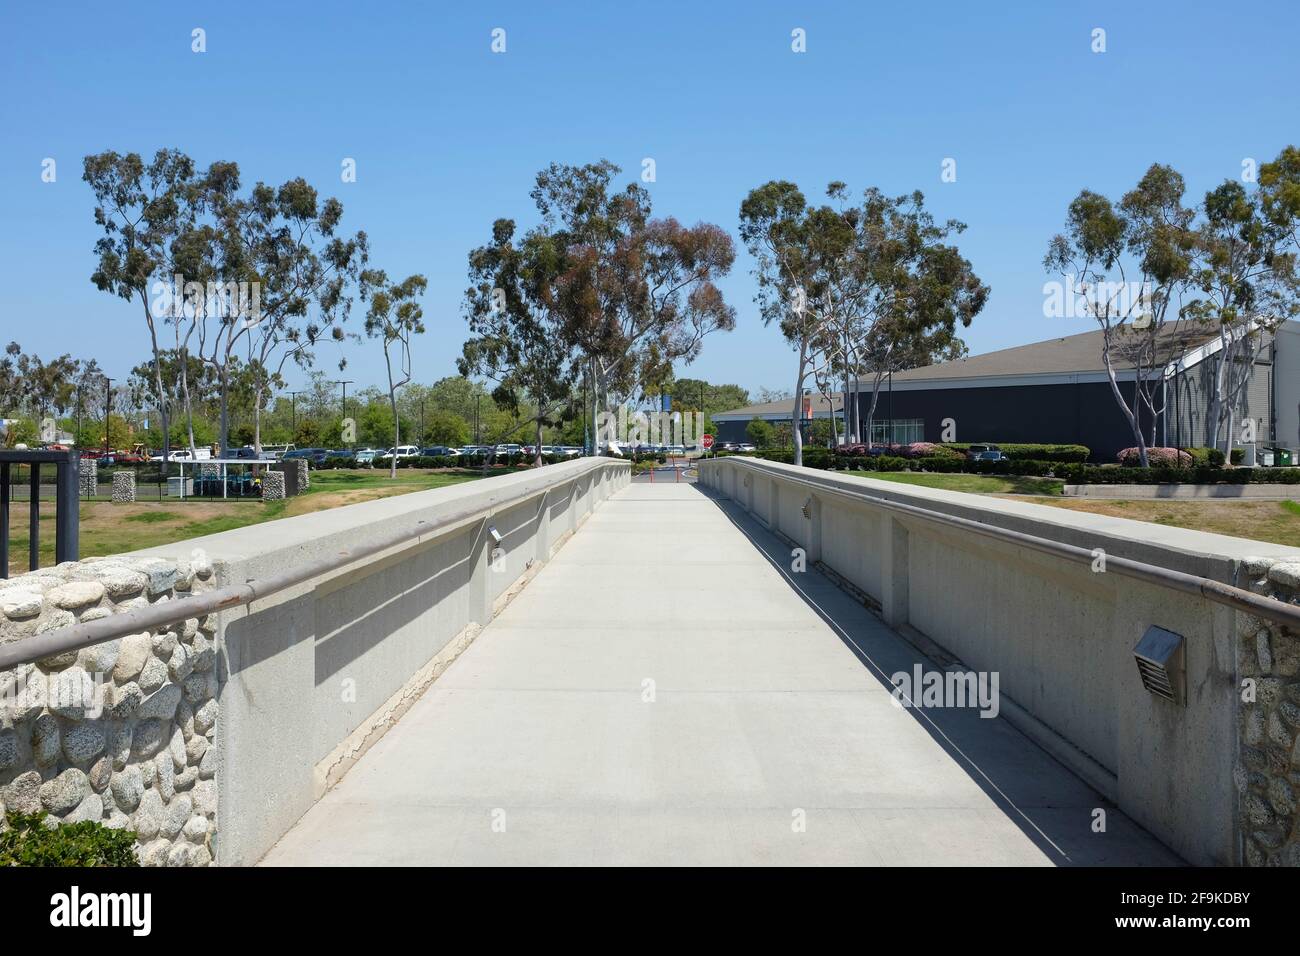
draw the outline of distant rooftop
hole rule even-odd
[[[1020,377],[1087,376],[1104,374],[1105,367],[1102,356],[1103,332],[1099,329],[1091,331],[1008,348],[938,364],[893,373],[893,386],[906,385],[921,389],[930,381],[940,387],[968,379],[999,379]],[[1217,338],[1217,332],[1198,325],[1172,323],[1160,335],[1161,363],[1175,359]],[[793,398],[751,405],[710,416],[718,421],[789,416],[792,410]],[[814,417],[828,417],[829,405],[824,395],[811,395]],[[842,394],[836,393],[831,396],[836,413],[843,412]],[[1118,357],[1115,363],[1118,370],[1132,369],[1132,364]],[[862,385],[869,391],[871,381],[862,379]]]
[[[711,420],[720,421],[749,420],[753,418],[788,417],[793,413],[794,401],[793,397],[773,402],[755,404],[711,415]],[[823,395],[816,393],[809,397],[814,418],[829,417],[831,405]],[[831,396],[835,413],[840,414],[843,409],[842,397],[838,392]]]
[[[969,377],[1098,373],[1106,371],[1102,356],[1103,332],[1096,330],[999,350],[944,363],[893,373],[894,382],[941,380]],[[1162,360],[1172,359],[1217,337],[1217,331],[1208,331],[1203,327],[1182,325],[1176,328],[1169,328],[1161,332]],[[1130,363],[1118,360],[1115,367],[1125,369],[1132,367]]]

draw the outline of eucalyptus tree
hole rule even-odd
[[[258,181],[247,196],[239,196],[239,169],[233,162],[211,166],[204,184],[203,203],[213,219],[214,258],[213,271],[219,290],[214,302],[210,297],[204,314],[215,321],[211,330],[201,322],[199,334],[201,357],[216,370],[222,397],[219,433],[223,450],[227,442],[229,374],[232,360],[241,344],[249,366],[262,370],[254,403],[254,446],[260,451],[260,415],[266,387],[281,375],[290,360],[304,369],[313,366],[315,345],[323,341],[344,342],[352,301],[350,293],[368,259],[368,238],[362,230],[350,236],[339,233],[344,207],[335,197],[321,200],[316,189],[299,176],[276,188]],[[340,358],[338,368],[346,367],[346,358]]]
[[[457,365],[462,376],[484,376],[493,383],[492,397],[496,405],[518,420],[526,406],[534,429],[534,464],[541,466],[543,427],[558,422],[557,409],[567,409],[575,380],[574,350],[564,333],[564,317],[557,305],[556,284],[565,267],[565,248],[557,237],[537,228],[515,242],[516,224],[510,219],[494,221],[491,242],[468,253],[470,286],[465,293],[465,309],[472,337],[465,343]]]
[[[155,282],[173,278],[168,246],[186,227],[195,181],[194,161],[178,150],[161,148],[147,165],[137,153],[120,154],[112,150],[84,158],[82,179],[89,184],[95,199],[94,221],[104,230],[94,247],[99,262],[90,280],[102,291],[109,292],[127,301],[138,301],[150,336],[154,362],[155,392],[164,397],[158,318],[151,308],[151,290]],[[162,425],[164,457],[169,454],[169,408],[163,400],[156,409]]]
[[[1193,213],[1182,205],[1183,178],[1169,166],[1154,164],[1118,204],[1095,192],[1084,189],[1069,205],[1065,231],[1051,238],[1043,268],[1063,274],[1063,294],[1082,302],[1083,311],[1097,322],[1102,333],[1102,359],[1113,397],[1130,426],[1142,467],[1147,467],[1148,433],[1153,444],[1155,418],[1163,410],[1157,399],[1167,366],[1175,359],[1185,308],[1175,308],[1192,278]],[[1134,373],[1134,392],[1131,402],[1120,388],[1117,370],[1124,366]],[[1144,406],[1150,415],[1149,431],[1143,431],[1142,416]]]
[[[804,383],[810,375],[824,392],[828,374],[843,375],[845,434],[850,441],[868,437],[883,377],[906,361],[946,351],[955,341],[955,328],[968,326],[987,301],[988,290],[959,251],[944,241],[966,227],[958,222],[937,223],[925,209],[921,192],[890,198],[874,187],[864,191],[861,203],[849,203],[847,187],[839,181],[829,184],[826,195],[837,205],[810,206],[794,183],[772,181],[752,191],[741,205],[741,234],[756,262],[760,310],[766,323],[777,322],[798,356],[792,422],[796,464],[802,462],[802,441],[798,427]],[[860,412],[860,381],[871,376],[871,399],[864,422]]]
[[[73,403],[83,369],[98,369],[94,359],[84,363],[66,353],[44,361],[35,353],[25,353],[17,342],[10,342],[0,360],[0,413],[21,409],[31,413],[40,422],[50,410],[62,415]]]
[[[419,299],[427,289],[427,279],[422,275],[414,274],[399,282],[392,282],[384,270],[367,269],[360,273],[360,295],[368,307],[365,318],[366,336],[381,340],[386,365],[389,403],[393,419],[393,454],[390,461],[390,476],[396,479],[397,457],[401,428],[397,404],[397,391],[411,381],[411,346],[414,335],[424,333],[423,312]]]
[[[706,222],[687,227],[672,218],[653,219],[650,193],[636,182],[611,192],[619,167],[604,160],[583,166],[553,164],[539,173],[531,194],[543,219],[542,227],[563,251],[563,271],[554,283],[553,304],[563,319],[564,338],[579,351],[590,385],[592,416],[602,400],[608,405],[613,395],[627,396],[647,383],[668,381],[673,363],[694,361],[709,333],[734,329],[735,313],[715,283],[730,271],[735,256],[734,243],[722,228]]]
[[[1300,277],[1296,267],[1296,198],[1298,190],[1294,150],[1288,147],[1275,162],[1261,168],[1261,190],[1251,192],[1241,183],[1229,179],[1207,192],[1201,206],[1201,219],[1194,233],[1195,265],[1190,281],[1196,296],[1185,309],[1187,314],[1217,331],[1221,345],[1216,366],[1215,387],[1207,420],[1211,441],[1217,448],[1222,434],[1222,448],[1229,459],[1237,437],[1235,425],[1257,358],[1277,326],[1299,314]]]
[[[802,438],[799,428],[805,381],[819,370],[819,359],[835,341],[837,328],[836,292],[854,236],[852,226],[828,207],[810,208],[798,187],[788,181],[771,181],[749,192],[740,207],[740,234],[755,261],[754,274],[759,285],[755,299],[765,324],[776,323],[798,356],[791,417],[795,465],[802,465]]]
[[[987,302],[989,290],[956,246],[944,243],[950,236],[964,232],[965,224],[951,220],[939,225],[924,208],[920,192],[882,202],[876,190],[868,190],[863,209],[865,223],[856,252],[861,262],[841,319],[849,344],[853,389],[845,407],[852,408],[859,440],[869,441],[883,380],[893,372],[929,364],[964,354],[965,348],[956,330],[968,327]],[[860,422],[860,381],[864,374],[871,379],[871,396],[864,422]]]

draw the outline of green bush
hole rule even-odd
[[[1087,461],[1091,451],[1087,446],[1071,444],[1057,444],[976,442],[977,443],[944,443],[943,447],[951,449],[964,455],[969,449],[971,444],[996,444],[1007,458],[1013,460],[1030,460],[1069,463],[1082,463]]]
[[[1192,457],[1193,466],[1205,466],[1220,467],[1224,464],[1225,458],[1224,454],[1219,448],[1193,447],[1180,449]]]
[[[1188,469],[1160,468],[1145,469],[1107,466],[1067,465],[1056,475],[1073,484],[1154,484],[1177,483],[1216,484],[1241,484],[1264,483],[1300,484],[1300,469],[1289,468],[1275,469],[1258,468],[1252,469],[1229,469],[1207,466],[1199,466]]]
[[[8,829],[0,833],[0,867],[19,866],[42,867],[137,867],[139,863],[134,851],[137,835],[132,831],[107,828],[100,823],[91,821],[47,827],[44,811],[33,814],[11,812],[7,815]]]
[[[838,456],[829,449],[818,446],[808,446],[803,448],[803,466],[818,469],[828,469],[833,467]],[[769,449],[759,451],[756,456],[764,459],[787,464],[793,464],[793,449]]]
[[[1240,448],[1233,448],[1231,454],[1231,462],[1234,466],[1239,465],[1244,461],[1244,449]]]

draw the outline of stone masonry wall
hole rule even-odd
[[[1238,615],[1238,667],[1242,685],[1239,718],[1239,760],[1235,772],[1239,801],[1239,818],[1243,833],[1243,863],[1252,866],[1300,866],[1300,812],[1296,798],[1300,791],[1300,635],[1290,629],[1243,613]],[[1300,605],[1300,562],[1259,559],[1245,562],[1249,590],[1276,599]]]
[[[217,817],[216,749],[212,746],[217,718],[218,672],[214,617],[208,616],[71,652],[0,673],[0,821],[6,810],[48,813],[64,823],[95,819],[110,827],[133,829],[137,834],[137,852],[144,865],[207,866],[215,858]],[[0,643],[7,643],[77,622],[93,620],[148,604],[181,598],[213,586],[213,567],[200,553],[190,563],[117,557],[66,563],[0,583]]]

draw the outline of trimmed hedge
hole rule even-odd
[[[1179,449],[1191,457],[1193,466],[1205,466],[1220,467],[1224,464],[1225,458],[1224,454],[1219,448],[1195,447]]]
[[[972,443],[945,443],[943,447],[951,449],[965,455],[972,444],[996,444],[1007,458],[1013,460],[1029,460],[1074,463],[1082,463],[1087,461],[1091,451],[1087,446],[1071,444],[1058,444],[974,442]]]
[[[1072,484],[1161,484],[1165,483],[1234,484],[1272,483],[1300,484],[1300,468],[1228,469],[1206,465],[1189,468],[1152,467],[1148,469],[1031,459],[994,461],[972,461],[944,456],[933,456],[911,459],[894,456],[839,455],[821,447],[804,448],[804,467],[825,470],[914,471],[1033,477],[1053,477]],[[788,464],[793,462],[793,451],[783,449],[761,452],[756,457]]]
[[[1177,483],[1212,484],[1300,484],[1300,468],[1246,468],[1230,469],[1208,466],[1200,466],[1186,469],[1168,468],[1138,468],[1085,465],[1068,465],[1057,475],[1072,484],[1154,484]]]

